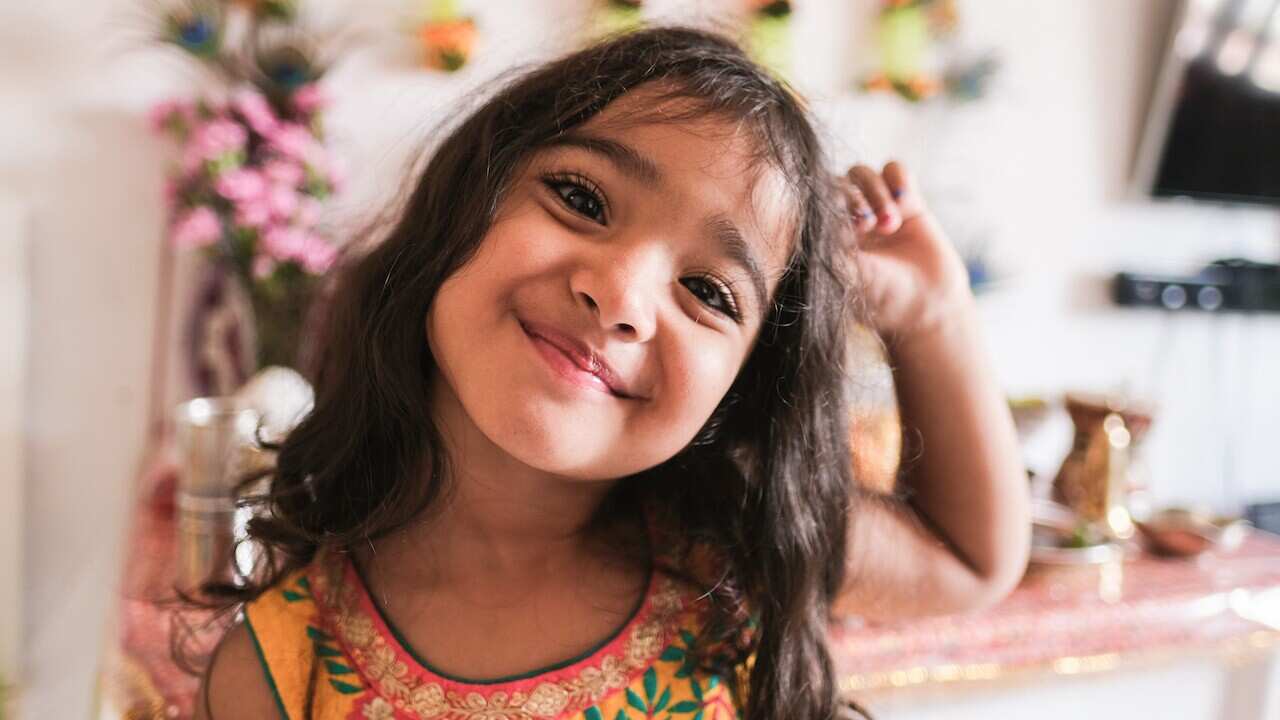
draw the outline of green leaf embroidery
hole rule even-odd
[[[360,687],[353,685],[331,678],[329,681],[332,686],[340,692],[344,694],[353,694],[361,691]]]
[[[671,697],[671,692],[669,686],[663,690],[663,691],[653,709],[653,713],[657,713],[661,711],[669,704]]]
[[[306,635],[313,640],[320,642],[330,641],[333,637],[313,626],[308,625],[306,628]]]
[[[671,713],[689,713],[700,709],[701,705],[697,702],[687,700],[677,703],[671,707]]]
[[[297,585],[309,591],[310,587],[309,580],[305,576],[298,579]]]
[[[351,674],[353,671],[351,668],[332,660],[325,660],[325,665],[330,674],[337,675]]]
[[[319,643],[316,643],[315,647],[317,655],[322,658],[329,657],[341,657],[342,655],[341,651]]]
[[[695,698],[700,704],[703,700],[703,693],[701,685],[696,677],[690,680],[690,685]]]
[[[305,599],[306,596],[290,590],[284,590],[283,593],[284,598],[289,602],[297,602]]]
[[[619,709],[614,719],[615,720],[628,720],[628,719],[623,709]]]
[[[673,644],[664,650],[660,657],[662,661],[673,662],[679,661],[681,665],[675,673],[675,678],[682,679],[690,677],[695,669],[691,652],[694,647],[696,639],[688,630],[680,630],[680,639],[685,643],[686,647]]]
[[[629,687],[626,690],[626,694],[628,702],[632,707],[647,715],[647,708],[642,698]]]
[[[595,706],[591,706],[584,711],[584,720],[604,720],[601,711]]]
[[[693,716],[692,720],[702,720],[704,712],[704,709],[699,709],[695,715]]]
[[[660,658],[660,660],[669,662],[682,661],[686,656],[684,649],[673,645],[665,649]]]
[[[643,679],[643,685],[647,702],[652,704],[655,696],[657,683],[656,672],[654,668],[650,667],[645,673]]]

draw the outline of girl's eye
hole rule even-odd
[[[568,179],[564,178],[545,178],[544,183],[558,195],[563,203],[573,211],[600,224],[604,224],[606,206],[598,192],[591,188],[585,178]]]
[[[731,292],[724,283],[711,276],[695,276],[686,278],[681,281],[699,301],[716,311],[738,322],[740,316],[738,307]]]

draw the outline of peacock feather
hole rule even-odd
[[[320,49],[322,44],[314,34],[295,25],[273,23],[256,26],[251,45],[251,52],[248,67],[250,78],[274,103],[279,103],[302,87],[317,80],[325,74],[330,64],[322,55]]]
[[[210,0],[184,0],[179,3],[166,9],[162,16],[161,39],[177,46],[197,57],[204,59],[215,57],[221,48],[224,33],[225,19],[221,4]]]

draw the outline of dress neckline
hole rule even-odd
[[[526,680],[567,668],[580,663],[588,664],[635,625],[642,621],[642,616],[652,603],[652,598],[657,589],[658,571],[654,563],[650,563],[643,593],[624,618],[605,638],[584,651],[570,658],[553,662],[547,665],[528,671],[491,679],[480,679],[466,678],[436,668],[415,649],[401,630],[395,625],[371,592],[363,574],[352,557],[348,556],[349,573],[353,583],[357,585],[361,603],[387,632],[401,651],[430,674],[462,686],[496,686]]]
[[[439,672],[416,656],[375,605],[350,556],[342,552],[325,552],[318,556],[308,573],[321,624],[336,640],[369,686],[411,717],[435,717],[443,712],[470,713],[479,707],[522,707],[534,717],[560,717],[583,710],[638,679],[693,620],[697,610],[687,588],[656,566],[650,570],[648,586],[634,613],[610,636],[585,654],[529,672],[493,680],[471,680]]]

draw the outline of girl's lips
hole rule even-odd
[[[552,339],[543,336],[536,329],[521,321],[522,329],[534,347],[555,373],[572,384],[623,399],[627,396],[616,390],[600,374],[583,368],[578,361],[587,362],[583,359],[576,356],[575,349],[562,347],[566,342],[563,338],[557,337],[550,332]],[[551,339],[560,340],[559,344]]]

